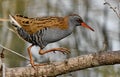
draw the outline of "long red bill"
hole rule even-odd
[[[94,29],[93,29],[85,23],[83,22],[82,21],[81,26],[82,26],[91,30],[94,31]]]

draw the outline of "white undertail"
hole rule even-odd
[[[19,27],[20,28],[21,28],[20,24],[16,21],[12,15],[9,15],[10,19],[10,22],[14,25]]]

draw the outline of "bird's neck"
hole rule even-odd
[[[69,31],[73,32],[73,30],[74,30],[76,26],[75,26],[74,22],[72,22],[69,18],[68,23],[69,27]]]

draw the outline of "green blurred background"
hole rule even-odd
[[[97,52],[103,49],[104,44],[107,45],[106,49],[104,50],[120,50],[120,23],[119,19],[113,11],[113,10],[109,8],[109,6],[104,5],[104,0],[0,0],[0,18],[9,18],[9,14],[16,15],[14,14],[19,14],[30,17],[50,16],[64,16],[72,13],[77,14],[79,14],[84,20],[84,21],[88,24],[93,28],[94,28],[95,32],[85,29],[81,27],[77,27],[73,34],[58,42],[53,44],[49,44],[45,49],[48,49],[56,47],[65,47],[71,50],[71,54],[67,55],[64,55],[58,52],[59,53],[53,54],[55,53],[50,53],[43,55],[42,56],[38,54],[39,47],[33,47],[32,50],[33,56],[36,62],[46,62],[61,61],[67,59],[65,58],[75,57],[81,55],[90,53]],[[28,55],[27,50],[26,48],[31,44],[22,40],[22,39],[9,29],[12,28],[10,23],[8,22],[0,22],[0,44],[4,45],[4,46],[13,50],[29,58]],[[87,69],[70,73],[65,75],[59,76],[60,77],[119,77],[120,75],[120,69],[119,65],[114,65],[110,66],[106,66],[94,68]],[[29,64],[29,61],[26,60],[8,51],[4,51],[5,58],[4,59],[4,63],[5,63],[7,67],[16,67],[25,66]],[[117,7],[116,10],[117,10],[119,14],[120,12],[119,8],[120,0],[107,0],[113,7]],[[0,51],[2,51],[2,49],[0,46]]]

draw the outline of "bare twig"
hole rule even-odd
[[[3,47],[1,54],[0,52],[0,57],[3,58],[4,58],[4,51],[5,49]]]
[[[3,60],[4,56],[4,53],[5,49],[3,48],[0,54],[1,64],[1,68],[0,68],[2,72],[2,75],[0,76],[5,77],[5,65]]]
[[[108,65],[120,64],[120,50],[118,51],[110,51],[98,53],[96,53],[85,55],[80,56],[73,58],[68,59],[62,62],[56,62],[46,65],[42,66],[38,66],[34,67],[37,69],[35,70],[31,67],[23,67],[11,68],[7,68],[6,71],[6,76],[9,77],[14,77],[12,76],[17,77],[41,77],[45,76],[49,77],[53,77],[64,74],[69,72],[78,71],[76,70],[81,70],[85,69],[90,68],[101,66]]]
[[[3,46],[3,45],[0,44],[0,47],[4,48],[6,50],[10,51],[10,52],[15,54],[27,60],[31,60],[22,55],[8,48]]]
[[[6,70],[5,72],[5,65],[6,64],[2,63],[2,77],[6,77],[5,74]]]
[[[5,21],[11,21],[9,19],[1,18],[0,17],[0,21],[4,22]]]
[[[104,5],[108,5],[110,8],[111,9],[113,10],[119,19],[120,19],[120,18],[119,11],[118,13],[116,9],[117,7],[113,7],[110,3],[105,0],[103,1],[105,1]],[[120,7],[118,7],[118,8],[119,8]]]

